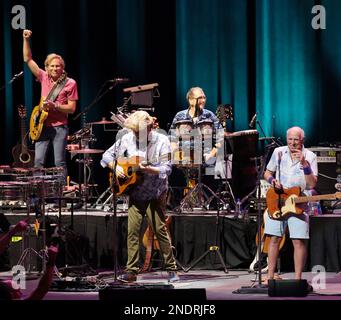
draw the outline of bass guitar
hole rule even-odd
[[[30,137],[33,142],[37,141],[39,138],[41,134],[43,128],[44,122],[48,116],[48,111],[44,109],[44,105],[45,101],[50,100],[57,86],[66,79],[67,75],[65,71],[59,78],[56,82],[51,90],[47,96],[46,98],[42,96],[38,105],[33,108],[30,119]]]
[[[341,192],[337,192],[334,194],[329,194],[310,196],[301,196],[301,191],[300,187],[294,187],[287,189],[282,189],[279,195],[272,186],[268,191],[266,195],[266,200],[269,213],[272,218],[276,219],[280,219],[284,217],[290,213],[299,215],[303,213],[305,207],[301,207],[298,205],[313,201],[326,200],[337,200],[341,199]]]
[[[18,108],[18,112],[20,119],[20,123],[21,141],[16,146],[12,148],[12,155],[14,160],[13,165],[13,167],[22,167],[26,168],[33,167],[34,165],[34,158],[35,152],[31,150],[28,149],[26,142],[26,119],[27,115],[25,106],[19,105]]]
[[[123,170],[125,177],[122,178],[117,176],[113,183],[113,187],[116,195],[121,195],[128,192],[133,185],[140,183],[142,183],[143,175],[141,171],[139,166],[140,164],[147,165],[154,162],[156,160],[151,160],[146,163],[144,158],[139,156],[133,156],[128,158],[121,158],[117,159],[117,163]],[[159,161],[162,161],[170,159],[170,154],[163,154],[159,159]]]

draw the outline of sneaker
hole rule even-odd
[[[179,281],[180,279],[177,272],[175,271],[168,271],[168,282],[172,283],[173,282]]]
[[[137,278],[136,274],[132,273],[126,273],[121,275],[118,277],[118,281],[119,280],[123,282],[134,282],[138,279]]]

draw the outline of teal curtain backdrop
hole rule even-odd
[[[197,86],[204,88],[207,98],[207,108],[215,112],[218,104],[223,103],[231,103],[234,108],[235,130],[247,129],[249,106],[253,105],[253,96],[248,96],[249,76],[249,70],[253,66],[254,55],[248,53],[248,26],[254,20],[248,21],[248,0],[235,0],[231,1],[217,0],[208,1],[204,0],[176,0],[176,7],[176,62],[177,104],[180,109],[186,106],[186,93],[190,87]]]
[[[191,86],[200,86],[205,90],[207,97],[207,107],[214,112],[220,103],[230,103],[234,108],[234,131],[247,130],[250,119],[257,112],[259,122],[256,126],[261,135],[285,136],[286,128],[295,125],[302,126],[306,132],[308,145],[315,145],[321,142],[340,142],[341,60],[341,39],[339,32],[341,25],[341,2],[337,0],[179,0],[172,1],[146,0],[59,0],[7,0],[0,3],[1,28],[0,33],[0,86],[6,84],[14,74],[24,70],[24,77],[8,85],[0,93],[0,103],[3,113],[1,120],[1,164],[12,162],[10,150],[18,140],[18,118],[15,111],[18,104],[26,104],[29,113],[40,98],[39,86],[22,62],[22,31],[11,28],[11,8],[15,5],[23,5],[26,10],[26,26],[33,30],[32,47],[34,58],[41,67],[48,52],[57,52],[65,57],[67,73],[78,82],[80,98],[77,113],[84,110],[93,100],[105,82],[116,77],[127,77],[132,80],[126,86],[158,82],[161,97],[154,99],[155,113],[158,117],[162,128],[166,129],[176,112],[186,107],[185,94]],[[110,112],[123,103],[124,94],[121,85],[113,88],[82,117],[85,122],[98,121],[103,117],[110,118]],[[326,30],[314,30],[310,24],[313,18],[312,7],[319,4],[326,8]],[[105,133],[102,127],[96,127],[97,144],[93,147],[107,149],[113,141],[113,133]],[[70,117],[70,132],[78,131],[83,123]]]

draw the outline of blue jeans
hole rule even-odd
[[[50,127],[43,127],[41,135],[39,139],[35,144],[35,167],[40,168],[44,167],[45,164],[48,147],[51,142],[53,146],[55,167],[64,167],[63,177],[65,185],[66,183],[67,172],[66,161],[66,149],[67,143],[68,129],[67,125],[60,125],[62,126]]]

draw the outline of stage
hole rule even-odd
[[[218,220],[216,211],[197,210],[190,213],[175,214],[171,212],[167,213],[171,219],[169,228],[175,255],[180,266],[190,267],[197,259],[213,246],[217,245],[228,269],[237,269],[248,270],[256,254],[256,242],[257,224],[255,215],[249,215],[247,219],[237,219],[223,211],[219,215]],[[58,267],[89,264],[92,268],[111,268],[113,264],[113,212],[100,210],[88,209],[74,210],[72,216],[70,211],[63,208],[62,212],[47,210],[46,215],[46,233],[48,242],[55,236],[59,242],[60,250],[57,262]],[[305,271],[311,271],[314,266],[323,266],[327,272],[341,272],[341,215],[335,213],[310,217],[310,236],[307,265]],[[127,231],[127,213],[120,209],[117,213],[117,259],[119,266],[125,266],[127,253],[126,241]],[[223,267],[215,252],[210,252],[193,267],[193,269],[222,270]],[[288,272],[293,272],[292,251],[291,242],[287,240],[281,252],[281,271]],[[14,265],[19,258],[22,250],[22,241],[18,241],[11,244],[9,251],[10,264]],[[3,212],[10,223],[14,224],[28,214],[24,211],[7,213]],[[37,238],[32,227],[28,237],[30,246],[39,250],[41,243],[41,233]],[[156,249],[151,267],[161,267],[161,262]],[[141,266],[143,265],[145,253],[145,247],[141,244],[140,257]],[[144,223],[141,232],[141,241],[146,227],[146,223]],[[55,233],[59,222],[61,227],[61,233]],[[32,220],[32,224],[35,216],[31,214]]]

